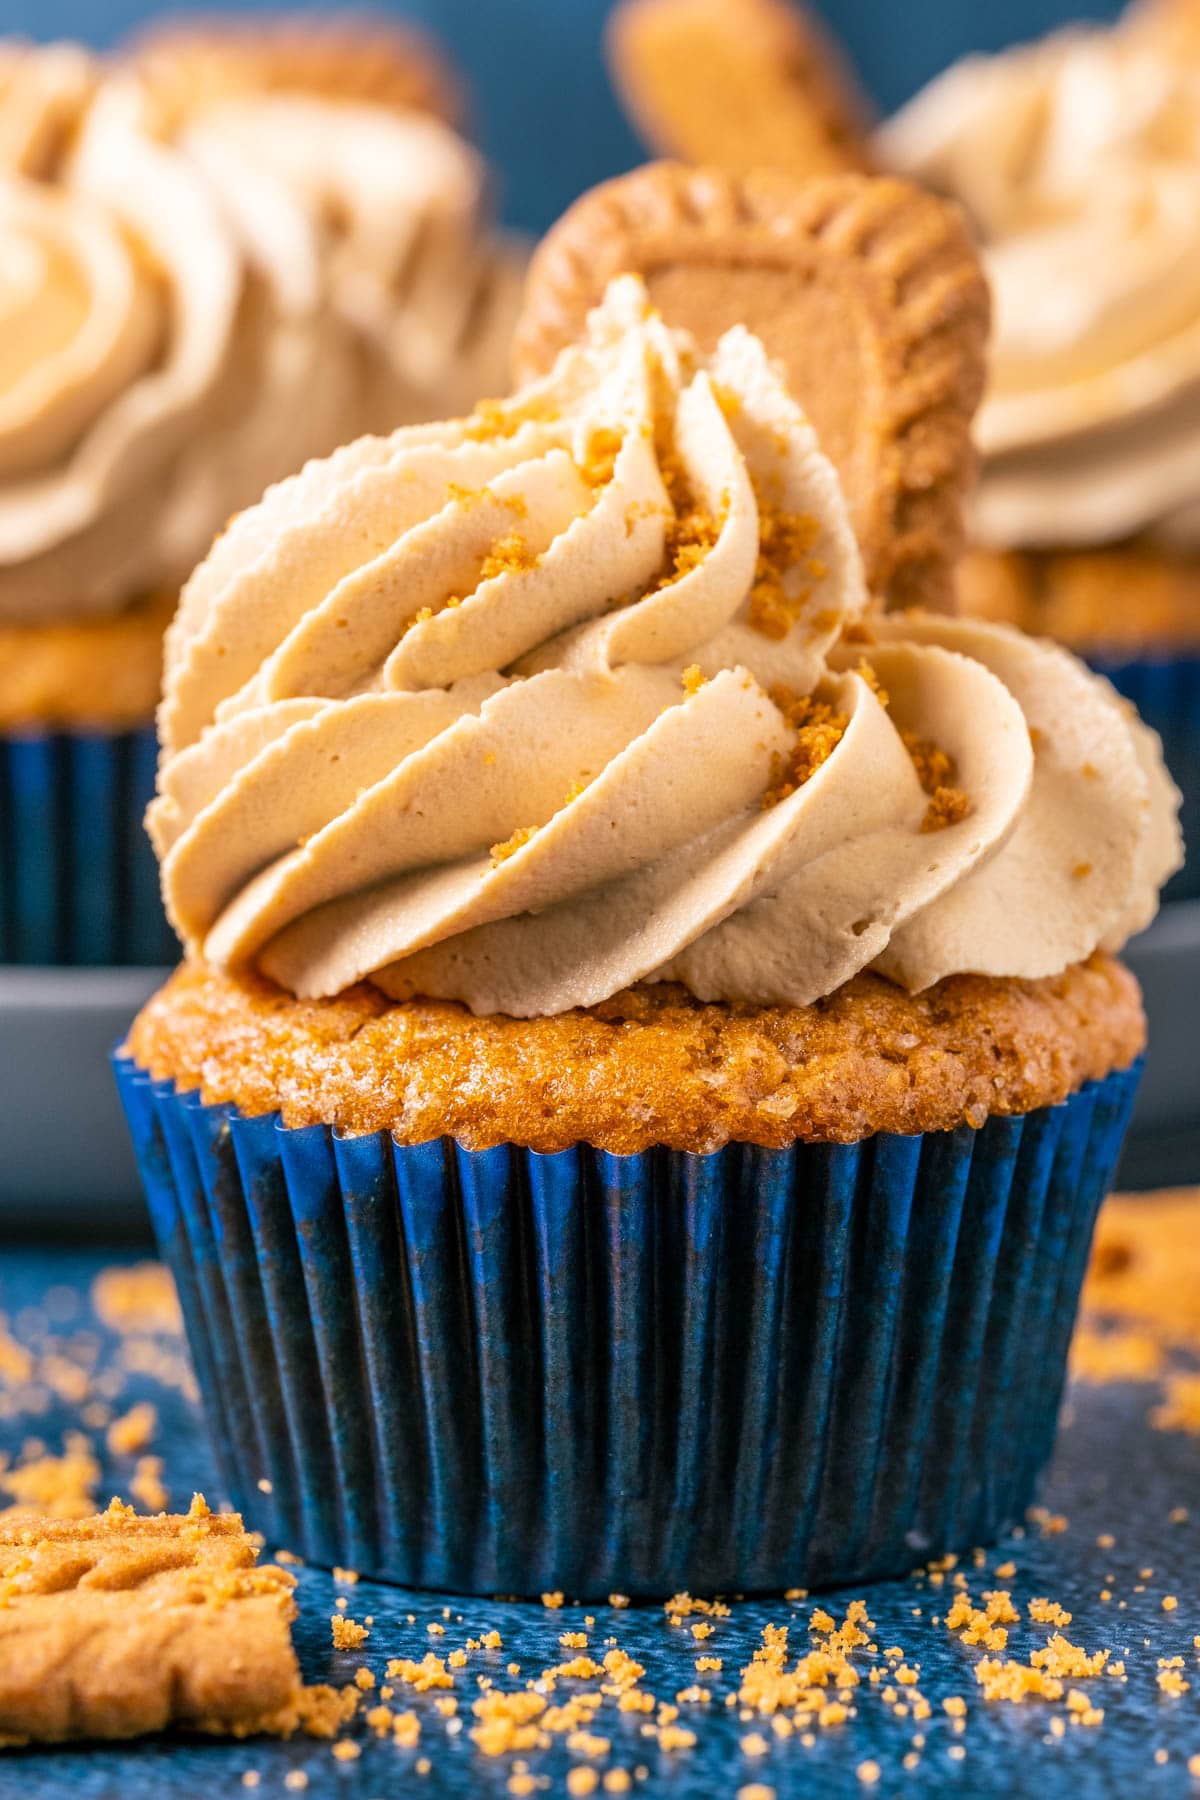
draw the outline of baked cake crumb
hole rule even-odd
[[[910,1133],[954,1128],[969,1115],[1016,1114],[1059,1102],[1081,1084],[1132,1062],[1145,1040],[1137,983],[1118,963],[1102,954],[1055,977],[1023,982],[956,975],[913,997],[873,973],[857,976],[827,999],[803,1008],[704,1005],[671,983],[633,988],[594,1008],[539,1019],[476,1018],[453,1001],[392,1002],[365,983],[328,1002],[301,1002],[256,976],[231,977],[200,964],[184,965],[138,1015],[128,1050],[148,1072],[253,1116],[278,1110],[289,1127],[328,1122],[350,1135],[389,1129],[405,1144],[447,1135],[473,1149],[504,1141],[549,1153],[583,1141],[622,1155],[655,1145],[706,1154],[732,1140],[772,1148],[798,1142],[849,1142],[882,1131]]]

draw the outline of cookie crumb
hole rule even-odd
[[[335,1649],[346,1650],[358,1648],[366,1641],[370,1634],[367,1626],[336,1612],[330,1619],[332,1642]]]

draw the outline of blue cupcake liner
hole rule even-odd
[[[385,1133],[347,1138],[322,1125],[295,1129],[178,1091],[119,1054],[114,1063],[162,1253],[174,1272],[222,1479],[232,1501],[271,1543],[410,1586],[479,1593],[563,1591],[576,1598],[825,1586],[902,1573],[923,1558],[993,1540],[1023,1515],[1052,1444],[1070,1336],[1096,1212],[1111,1182],[1141,1065],[1086,1086],[1062,1105],[947,1133],[877,1136],[860,1144],[617,1156],[582,1146],[549,1156],[507,1146],[472,1153],[448,1139],[402,1148]]]
[[[156,965],[177,961],[178,946],[163,914],[156,864],[142,821],[154,788],[157,749],[153,729],[114,734],[30,733],[0,735],[0,963],[32,965]]]
[[[1170,881],[1164,891],[1165,900],[1200,898],[1200,656],[1173,656],[1165,652],[1157,656],[1120,659],[1100,655],[1090,656],[1088,662],[1136,706],[1144,721],[1161,735],[1166,763],[1183,796],[1181,819],[1189,861]]]

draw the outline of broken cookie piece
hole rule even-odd
[[[106,1513],[80,1520],[30,1519],[0,1523],[0,1741],[8,1745],[89,1737],[121,1739],[173,1726],[210,1733],[289,1732],[299,1722],[300,1674],[291,1641],[294,1577],[276,1566],[256,1567],[256,1550],[238,1515],[214,1515],[198,1495],[187,1515],[139,1516],[115,1499]]]

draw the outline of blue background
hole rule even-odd
[[[424,21],[446,45],[471,85],[476,133],[499,173],[505,216],[514,226],[543,230],[583,188],[642,159],[610,90],[599,47],[609,0],[405,0],[389,10]],[[824,0],[821,6],[882,109],[896,106],[941,67],[969,49],[995,48],[1044,31],[1077,14],[1068,0],[910,0]],[[63,34],[106,45],[149,16],[215,7],[219,0],[197,0],[190,6],[156,6],[144,0],[5,0],[3,27],[40,38]],[[1092,0],[1091,15],[1113,17],[1120,9],[1118,0]]]

